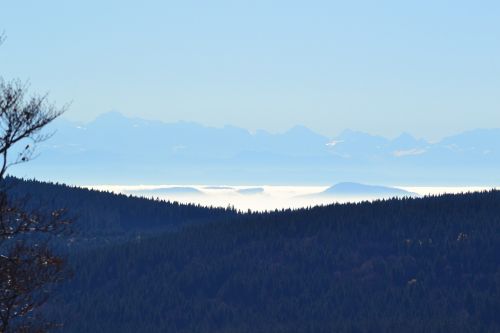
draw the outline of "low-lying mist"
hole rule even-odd
[[[265,185],[259,186],[197,185],[92,185],[86,187],[90,188],[143,197],[188,203],[195,203],[203,206],[224,207],[230,206],[243,211],[249,210],[260,211],[291,208],[300,208],[326,204],[367,201],[397,197],[413,197],[451,193],[473,192],[493,189],[495,187],[408,187],[404,186],[384,187],[372,187],[376,190],[369,191],[349,188],[350,191],[336,192],[328,192],[337,187],[321,186],[277,186]],[[365,186],[358,184],[350,184],[357,186]]]

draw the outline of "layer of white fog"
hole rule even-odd
[[[451,193],[460,193],[490,190],[496,187],[410,187],[402,186],[386,187],[384,193],[373,193],[373,191],[362,191],[356,192],[359,188],[351,191],[330,193],[336,187],[322,186],[271,186],[267,185],[257,186],[229,186],[223,185],[219,186],[199,185],[139,185],[135,186],[119,185],[93,185],[86,187],[95,189],[142,197],[197,204],[204,206],[223,207],[232,206],[239,210],[245,211],[249,210],[256,211],[273,210],[287,208],[300,208],[335,203],[355,202],[396,197],[413,197]],[[365,185],[353,184],[360,187]]]

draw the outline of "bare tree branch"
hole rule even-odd
[[[51,287],[69,275],[64,260],[51,249],[52,240],[68,232],[71,221],[64,210],[47,211],[42,209],[35,210],[18,199],[10,197],[10,192],[5,183],[5,175],[10,166],[28,161],[32,158],[37,144],[49,138],[51,134],[42,133],[43,129],[66,110],[66,107],[58,108],[48,101],[47,95],[35,95],[27,97],[29,85],[18,80],[6,82],[0,76],[0,243],[0,333],[15,332],[45,332],[57,326],[41,317],[37,310],[47,302]],[[10,154],[17,145],[25,146],[16,153],[14,159],[9,160]],[[0,34],[0,45],[5,39],[4,35]]]
[[[7,170],[9,166],[30,160],[33,154],[35,145],[47,139],[50,135],[42,134],[41,130],[65,111],[68,107],[58,108],[53,104],[48,101],[47,95],[37,95],[27,98],[26,93],[29,85],[18,80],[7,82],[0,78],[0,155],[2,159],[0,166],[0,180],[4,178]],[[27,141],[25,148],[12,163],[9,163],[9,158],[8,153],[13,146],[22,141]]]

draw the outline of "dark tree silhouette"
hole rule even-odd
[[[46,301],[52,285],[64,278],[67,274],[63,259],[52,250],[50,245],[52,240],[68,230],[69,221],[62,210],[53,211],[29,208],[26,200],[10,197],[10,188],[6,185],[5,176],[9,166],[28,161],[32,158],[36,144],[49,137],[41,132],[44,127],[64,112],[64,108],[58,109],[47,101],[47,95],[27,97],[28,85],[18,80],[6,82],[0,77],[0,154],[1,158],[0,167],[0,332],[22,332],[33,331],[42,332],[55,325],[44,320],[39,310]],[[10,153],[20,145],[24,146],[11,158]],[[0,35],[0,43],[4,39]]]

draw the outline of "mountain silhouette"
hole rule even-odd
[[[330,196],[363,196],[388,197],[415,196],[415,194],[401,189],[390,187],[371,185],[367,185],[358,183],[350,182],[345,182],[334,185],[321,193],[321,195]]]
[[[85,124],[59,119],[48,125],[47,133],[56,133],[47,141],[39,145],[37,158],[27,165],[20,165],[14,171],[17,176],[31,175],[43,180],[54,180],[80,184],[98,183],[157,184],[179,183],[218,184],[258,184],[269,183],[294,184],[329,183],[333,177],[340,180],[349,179],[361,183],[386,183],[408,185],[493,185],[500,184],[500,175],[497,171],[500,164],[500,156],[497,144],[500,140],[500,129],[479,129],[447,137],[438,142],[429,142],[406,133],[392,139],[351,130],[346,130],[336,137],[323,136],[303,126],[296,126],[282,133],[272,133],[262,130],[253,132],[233,126],[210,127],[191,122],[167,123],[128,117],[116,112],[109,112]]]

